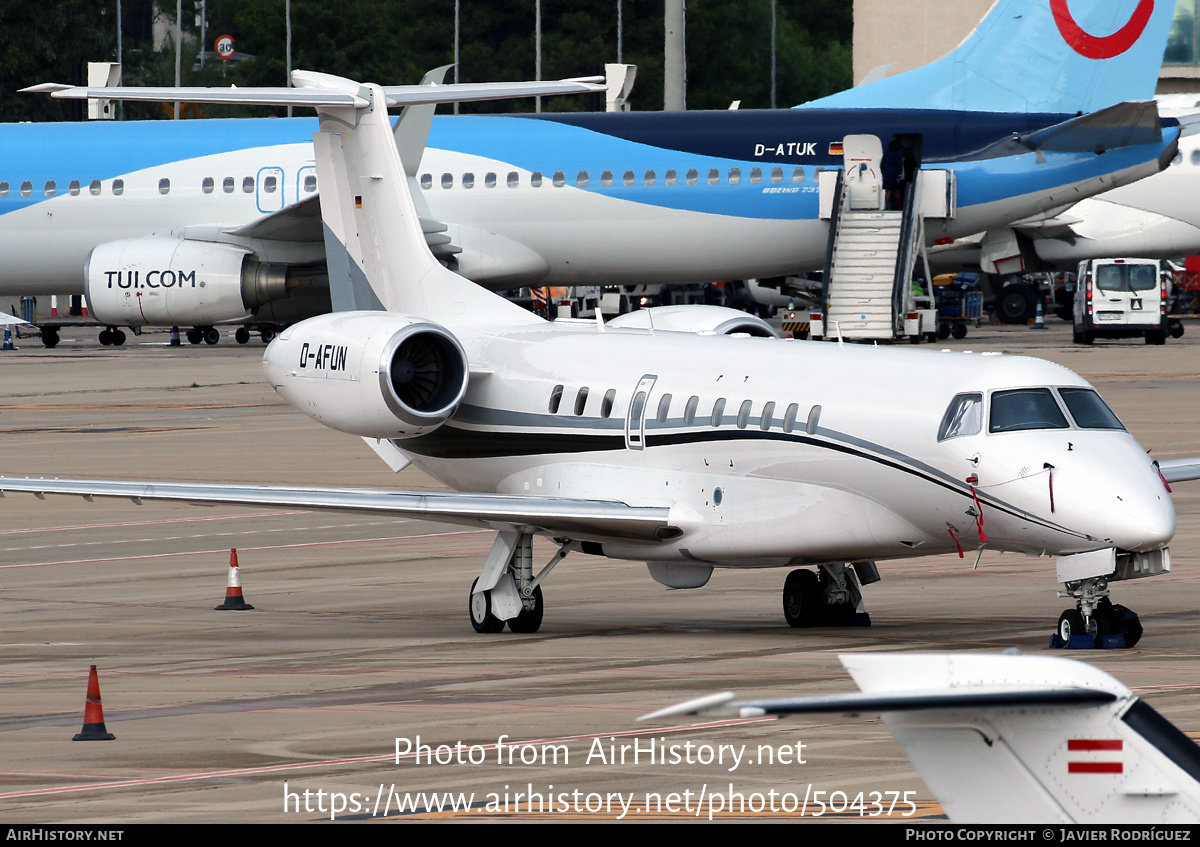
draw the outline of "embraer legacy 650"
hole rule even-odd
[[[1061,617],[1058,635],[1135,641],[1142,631],[1134,614],[1109,602],[1109,582],[1165,572],[1175,517],[1171,496],[1159,470],[1087,382],[1063,367],[1034,359],[665,331],[650,313],[642,329],[585,322],[549,323],[448,270],[430,252],[391,133],[384,88],[317,74],[296,73],[290,96],[317,108],[322,129],[314,138],[332,283],[355,308],[309,319],[286,329],[265,351],[264,366],[271,385],[296,408],[328,426],[363,437],[396,469],[411,461],[454,490],[442,492],[0,478],[0,490],[358,510],[480,524],[498,529],[497,539],[470,593],[470,621],[481,632],[538,630],[543,616],[542,581],[572,551],[648,562],[653,578],[672,588],[700,588],[716,567],[793,567],[782,592],[785,617],[794,626],[847,624],[863,618],[860,585],[878,580],[877,560],[982,548],[1058,557],[1059,576],[1077,604]],[[533,568],[531,538],[537,533],[555,539],[560,549],[540,572]],[[1196,477],[1195,468],[1182,461],[1175,478]]]

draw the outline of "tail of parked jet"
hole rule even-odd
[[[1176,3],[1171,0],[997,0],[985,18],[953,52],[928,65],[805,104],[802,108],[919,108],[999,112],[1088,113],[1120,102],[1153,99]]]
[[[733,694],[715,695],[664,709],[642,719],[691,714],[751,717],[772,714],[878,713],[954,823],[1193,823],[1200,818],[1200,747],[1120,682],[1090,664],[1058,658],[960,653],[956,654],[847,654],[839,657],[863,693],[789,699],[738,701]]]

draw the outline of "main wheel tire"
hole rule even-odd
[[[791,572],[786,578],[783,593],[783,607],[785,618],[792,628],[804,628],[811,627],[821,622],[822,612],[821,592],[817,574],[810,570],[798,569]]]
[[[996,299],[995,308],[997,319],[1003,324],[1025,324],[1036,315],[1037,300],[1036,293],[1031,286],[1023,285],[1008,285],[1003,288]]]
[[[247,343],[250,339],[250,331],[245,327],[243,326],[236,329],[234,337],[237,343],[243,345]]]
[[[189,343],[193,345],[199,345],[203,340],[203,332],[199,329],[191,329],[186,332],[186,337]]]
[[[543,599],[540,585],[534,588],[533,598],[534,604],[534,609],[523,608],[518,616],[507,621],[509,629],[514,633],[526,634],[535,633],[539,630],[543,617]]]
[[[99,343],[103,346],[110,346],[112,343],[112,332],[107,328],[100,331],[98,338]]]
[[[220,340],[220,334],[218,330],[210,327],[203,331],[203,340],[210,346],[218,344]]]
[[[126,335],[122,330],[116,329],[112,331],[111,337],[111,341],[114,346],[122,346],[126,340]]]
[[[483,633],[497,633],[503,630],[504,622],[495,617],[491,612],[490,603],[490,598],[487,592],[474,593],[477,579],[472,583],[468,606],[471,623],[476,632]]]
[[[1061,614],[1058,623],[1057,631],[1060,639],[1069,646],[1072,635],[1086,635],[1087,633],[1083,615],[1076,609],[1068,609]]]
[[[49,348],[53,348],[57,346],[60,340],[59,334],[57,330],[43,328],[41,332],[41,336],[44,347]]]
[[[269,328],[263,328],[260,332],[260,337],[265,344],[269,344],[275,336],[275,329]]]

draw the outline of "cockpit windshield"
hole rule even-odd
[[[1125,430],[1124,426],[1095,390],[1084,388],[1074,388],[1062,387],[1059,392],[1077,426],[1083,429],[1104,429]]]
[[[1069,428],[1069,423],[1054,398],[1052,391],[1048,388],[1026,388],[994,392],[991,399],[991,411],[989,432],[996,433],[1027,430]]]

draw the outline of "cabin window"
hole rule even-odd
[[[1077,426],[1084,429],[1101,429],[1124,430],[1124,426],[1096,391],[1086,388],[1059,388],[1059,392]]]
[[[629,419],[631,425],[636,425],[643,420],[643,412],[648,393],[644,391],[640,391],[635,394],[631,404]]]
[[[554,187],[563,187],[565,184],[565,173],[558,171],[553,174],[552,180]]]
[[[698,171],[694,169],[687,170],[685,178],[688,185],[696,185],[698,182]]]
[[[248,194],[254,192],[255,188],[255,177],[248,176],[243,178],[242,187],[243,192]]]
[[[685,425],[689,426],[693,424],[698,407],[699,399],[697,395],[692,395],[688,400],[685,406],[683,419]]]
[[[609,170],[606,170],[601,172],[601,183],[602,187],[610,187],[613,183],[613,172]]]
[[[520,181],[520,177],[519,173],[514,171],[515,172],[509,172],[506,179],[507,186],[514,189],[519,187]]]
[[[273,193],[277,190],[278,184],[278,178],[274,175],[266,175],[263,180],[263,189],[265,193]]]
[[[589,175],[587,171],[579,171],[577,174],[576,181],[577,187],[583,188],[587,187],[589,180]]]
[[[741,178],[741,172],[740,168],[730,168],[728,175],[728,180],[729,184],[734,185],[740,184]]]
[[[623,184],[628,187],[635,185],[635,173],[631,170],[626,170],[623,175]]]
[[[535,171],[530,175],[530,187],[537,188],[541,187],[543,179],[542,173]]]
[[[803,167],[795,167],[793,170],[792,179],[793,183],[800,184],[805,181],[805,172]]]
[[[97,196],[101,193],[102,189],[101,180],[92,180],[89,185],[89,191],[92,195]]]
[[[751,169],[749,178],[750,184],[759,184],[762,180],[762,172],[761,168],[756,167]]]
[[[775,402],[768,402],[764,407],[760,417],[759,425],[761,430],[768,431],[772,425]]]
[[[575,416],[582,416],[585,410],[589,392],[589,388],[585,386],[580,388],[575,399],[574,412]]]
[[[665,184],[668,186],[674,186],[677,182],[677,172],[673,169],[668,169],[665,173]]]
[[[463,174],[462,179],[462,187],[465,189],[470,189],[474,187],[475,177],[473,173],[469,172]]]
[[[419,182],[420,188],[424,190],[429,190],[432,186],[432,173],[424,173],[420,175]],[[306,180],[306,191],[307,189],[307,178]]]
[[[224,193],[233,193],[235,189],[235,180],[231,177],[226,177],[223,181],[223,189]]]
[[[202,180],[202,193],[209,194],[213,193],[215,187],[215,183],[214,179],[210,177],[207,177]]]
[[[454,184],[454,178],[452,174],[448,173],[443,173],[440,181],[442,189],[451,189]]]
[[[752,401],[748,399],[741,404],[737,418],[737,427],[740,429],[745,429],[748,423],[752,409]]]
[[[994,433],[1031,430],[1069,428],[1069,424],[1048,388],[1030,388],[993,392],[991,399],[990,432]]]
[[[557,414],[559,409],[563,393],[564,386],[560,384],[553,387],[549,400],[548,409],[551,414]]]
[[[32,182],[27,180],[21,183],[20,190],[21,197],[30,197],[32,194]]]
[[[119,196],[123,194],[124,188],[124,184],[123,179],[113,179],[111,188],[113,195]]]
[[[783,422],[783,431],[790,434],[794,429],[799,409],[798,404],[792,403],[787,407]]]
[[[645,171],[643,182],[647,186],[654,186],[656,183],[656,172],[652,170]]]
[[[938,441],[963,436],[977,435],[981,431],[983,411],[982,395],[978,393],[956,395],[953,399],[944,414],[938,433]]]
[[[311,193],[317,190],[317,178],[315,174],[309,174],[305,176],[303,184],[303,190],[307,193]],[[430,174],[425,174],[422,178],[429,177],[429,185],[422,184],[422,188],[426,188],[430,187],[432,183]]]
[[[726,398],[718,398],[715,403],[710,418],[710,424],[714,427],[719,427],[723,421],[723,414],[726,403]]]
[[[672,398],[672,394],[664,394],[660,399],[657,412],[656,419],[659,423],[664,423],[667,421]]]
[[[44,185],[44,196],[51,197],[55,196],[57,192],[56,181],[52,180],[47,180]]]
[[[0,197],[5,197],[9,196],[10,188],[8,181],[0,182]]]
[[[602,400],[601,411],[601,416],[607,418],[611,416],[613,409],[616,393],[616,389],[609,389],[605,394]]]
[[[78,196],[81,189],[81,185],[79,180],[71,180],[68,187],[69,194],[72,196]]]
[[[159,193],[165,195],[169,193],[170,189],[170,180],[166,178],[159,179],[158,188]]]
[[[783,182],[783,169],[780,167],[774,167],[771,172],[771,182],[777,184]]]
[[[494,189],[497,185],[497,175],[493,172],[489,172],[485,174],[484,182],[485,188]]]
[[[720,181],[720,174],[719,169],[713,168],[709,170],[707,180],[710,185],[717,185]]]

